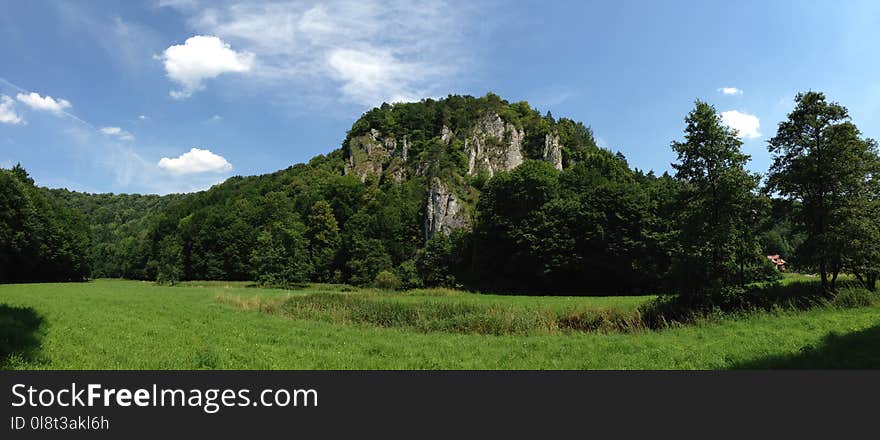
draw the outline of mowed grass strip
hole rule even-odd
[[[707,369],[769,367],[878,367],[880,308],[872,306],[847,309],[824,308],[799,312],[763,313],[659,331],[501,335],[419,331],[396,327],[340,325],[322,321],[289,319],[277,314],[244,310],[215,300],[216,296],[275,297],[284,302],[289,297],[314,293],[310,288],[295,291],[265,290],[233,286],[164,287],[137,281],[101,280],[89,283],[0,285],[0,303],[15,310],[0,331],[29,332],[12,341],[23,341],[19,352],[3,353],[3,368],[40,369],[539,369]],[[473,298],[464,293],[465,301],[501,301],[554,304],[555,298]],[[560,303],[577,302],[580,308],[608,298],[566,298]],[[418,301],[430,296],[402,295],[400,301]]]

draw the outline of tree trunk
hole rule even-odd
[[[838,268],[834,268],[832,272],[832,276],[830,284],[830,289],[832,292],[836,290],[836,281],[839,273],[839,269]]]

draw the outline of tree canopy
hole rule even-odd
[[[540,112],[524,102],[510,103],[491,93],[483,97],[456,96],[413,103],[385,104],[367,112],[354,123],[340,149],[273,173],[248,177],[234,176],[204,192],[166,195],[91,194],[38,188],[21,166],[0,173],[0,281],[79,280],[91,277],[120,277],[173,283],[183,280],[252,280],[262,284],[281,286],[305,282],[326,282],[395,287],[448,286],[539,294],[677,293],[704,296],[778,276],[765,255],[781,254],[799,269],[819,271],[829,292],[839,272],[850,271],[873,290],[880,270],[880,162],[875,141],[863,137],[841,105],[829,103],[820,92],[798,94],[795,107],[767,145],[775,157],[763,191],[759,191],[759,176],[748,171],[739,135],[724,125],[713,106],[699,100],[685,119],[684,138],[670,143],[677,157],[672,174],[657,175],[630,167],[625,156],[597,146],[588,125]],[[488,113],[522,130],[522,164],[506,172],[470,173],[463,134]],[[383,159],[381,174],[346,174],[354,138],[376,132],[406,140],[409,155]],[[426,234],[426,217],[434,179],[446,184],[468,220],[457,229]],[[549,136],[559,137],[562,170],[541,158]]]
[[[818,270],[824,289],[833,290],[837,276],[849,262],[856,267],[868,267],[864,262],[860,263],[848,259],[852,255],[861,255],[860,260],[873,252],[863,246],[851,246],[855,243],[869,243],[872,232],[871,215],[876,198],[877,149],[875,141],[862,138],[861,133],[850,119],[847,109],[839,104],[827,101],[825,95],[819,92],[798,93],[795,99],[795,109],[779,124],[776,135],[767,142],[774,159],[768,178],[768,190],[798,203],[797,216],[798,225],[804,228],[806,238],[796,252],[800,265]]]

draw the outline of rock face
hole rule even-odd
[[[441,233],[449,235],[453,230],[469,226],[466,216],[455,194],[438,178],[434,178],[431,183],[428,195],[424,228],[425,230],[426,239],[429,239],[437,233]]]
[[[394,136],[383,136],[377,129],[371,129],[370,133],[349,139],[349,153],[344,170],[344,174],[348,175],[352,174],[357,176],[363,183],[369,175],[380,175],[390,160],[395,161],[402,159],[401,164],[394,169],[392,177],[399,183],[406,175],[403,165],[407,159],[409,147],[407,137],[404,135],[400,144]]]
[[[449,144],[453,138],[453,134],[451,130],[445,125],[443,125],[441,131],[441,141],[446,144]]]
[[[562,152],[558,135],[554,134],[546,134],[545,138],[542,159],[551,163],[558,170],[563,170],[562,159]]]
[[[473,175],[485,170],[490,177],[500,171],[508,171],[514,169],[524,161],[525,156],[523,150],[525,139],[524,130],[502,120],[498,113],[487,113],[476,122],[475,126],[464,135],[464,149],[468,162],[468,175]],[[346,175],[354,174],[363,182],[370,175],[379,175],[386,170],[390,160],[400,158],[405,164],[409,155],[409,144],[407,136],[403,136],[400,142],[393,136],[385,136],[376,129],[371,129],[369,133],[350,139],[348,157],[344,171]],[[553,164],[556,169],[562,170],[562,155],[560,142],[558,134],[546,134],[541,159]],[[448,145],[457,136],[453,130],[444,125],[441,129],[440,136],[441,141]],[[398,182],[406,178],[405,172],[394,168],[392,177]],[[415,173],[422,176],[424,163]]]
[[[407,136],[405,134],[403,137],[402,145],[402,149],[401,156],[404,162],[407,160],[409,147],[408,146]]]
[[[523,163],[522,143],[525,137],[524,131],[509,123],[505,123],[497,113],[489,113],[480,119],[473,130],[465,141],[465,152],[468,158],[468,174],[472,175],[484,169],[491,177],[498,171],[508,171]]]
[[[405,160],[401,160],[400,158],[395,158],[388,167],[387,172],[390,177],[397,183],[399,184],[406,180],[407,174],[405,166]]]
[[[456,139],[464,139],[464,149],[468,162],[468,175],[486,172],[490,177],[501,171],[509,171],[522,164],[525,158],[524,147],[526,137],[524,130],[504,121],[496,112],[484,114],[467,132],[457,132],[444,125],[440,132],[440,140],[448,146]],[[386,136],[374,128],[367,134],[350,138],[348,146],[348,158],[343,172],[347,175],[356,175],[362,182],[372,175],[379,176],[383,174],[397,183],[402,183],[408,178],[407,163],[410,146],[406,135],[398,141],[394,136]],[[469,227],[469,220],[464,204],[446,184],[438,178],[433,178],[429,185],[424,226],[426,238],[431,238],[437,233],[450,234],[453,230]],[[541,157],[533,157],[550,162],[557,170],[562,170],[562,150],[559,137],[556,133],[545,135]],[[418,176],[424,175],[429,164],[419,163],[416,168],[409,171]]]
[[[350,139],[348,162],[345,167],[344,171],[346,175],[353,174],[357,176],[363,183],[370,174],[380,175],[383,170],[383,165],[391,156],[396,147],[396,140],[393,138],[382,138],[377,130],[371,129],[370,133]]]

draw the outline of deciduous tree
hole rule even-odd
[[[823,92],[798,93],[795,99],[796,107],[778,127],[777,134],[768,141],[768,149],[774,156],[768,179],[768,188],[782,196],[799,203],[797,219],[807,236],[798,250],[799,265],[818,270],[823,287],[827,292],[834,291],[837,276],[846,263],[847,254],[852,248],[850,240],[856,230],[866,231],[865,224],[852,217],[867,209],[866,186],[870,180],[876,156],[873,142],[863,139],[860,132],[851,121],[847,109],[839,104],[827,101]]]

